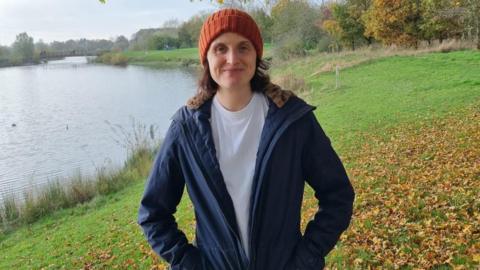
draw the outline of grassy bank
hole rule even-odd
[[[79,204],[87,203],[92,199],[117,192],[137,181],[143,179],[148,175],[154,154],[159,144],[159,140],[155,138],[156,126],[152,125],[148,126],[137,122],[132,118],[132,126],[128,129],[122,126],[112,125],[108,122],[116,143],[127,149],[127,158],[122,167],[98,167],[94,175],[85,176],[78,172],[74,175],[63,179],[59,178],[29,190],[23,190],[23,196],[12,194],[4,196],[0,202],[0,238],[22,225],[30,224],[59,210],[73,207]]]
[[[156,68],[167,68],[180,67],[197,66],[199,65],[198,56],[198,50],[195,48],[185,48],[187,49],[165,50],[143,51],[130,51],[122,52],[106,53],[98,57],[95,61],[102,63],[112,65],[118,65],[123,66],[128,64],[139,65]]]
[[[473,51],[391,56],[372,59],[360,54],[317,55],[284,63],[273,70],[274,76],[292,76],[302,78],[307,89],[304,95],[317,107],[316,114],[343,160],[357,193],[353,221],[337,247],[327,258],[329,269],[366,269],[370,268],[405,269],[475,269],[479,263],[480,205],[478,201],[480,186],[479,172],[480,148],[480,53]],[[151,251],[136,223],[137,208],[143,189],[143,182],[139,181],[117,193],[105,195],[74,208],[58,211],[30,225],[24,226],[0,238],[0,268],[37,269],[79,268],[90,269],[117,268],[164,269],[165,265]],[[194,234],[193,208],[185,197],[178,209],[176,219],[191,240]],[[307,189],[303,207],[302,228],[318,209],[311,190]],[[317,70],[326,65],[332,65],[332,60],[351,64],[340,71],[340,86],[335,90],[335,73],[328,70]]]
[[[183,49],[167,50],[134,51],[119,52],[117,53],[106,53],[98,58],[98,62],[114,65],[126,65],[128,64],[145,66],[155,68],[165,68],[188,67],[200,67],[198,48],[181,48]],[[265,44],[264,49],[264,54],[266,58],[271,57],[271,48],[270,44]]]

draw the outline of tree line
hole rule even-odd
[[[322,1],[294,0],[276,0],[262,1],[260,6],[258,1],[238,0],[218,1],[223,5],[244,9],[253,17],[259,26],[266,43],[271,43],[277,57],[305,54],[309,50],[331,51],[346,49],[354,50],[361,46],[376,44],[417,48],[422,43],[443,42],[451,39],[475,42],[478,49],[480,49],[480,0],[326,0]],[[169,20],[163,28],[141,30],[133,35],[130,45],[130,50],[161,50],[197,46],[199,32],[202,24],[208,14],[198,14],[180,24],[177,20]]]
[[[344,0],[330,3],[327,7],[328,15],[324,17],[320,26],[333,37],[336,43],[354,49],[357,44],[377,42],[387,45],[395,45],[418,48],[419,43],[423,41],[430,43],[434,41],[442,42],[448,39],[466,40],[476,42],[476,46],[480,50],[480,1],[476,0]]]
[[[308,50],[334,51],[349,49],[354,50],[360,46],[376,44],[401,46],[417,48],[421,42],[441,42],[452,39],[476,42],[476,46],[480,50],[480,0],[324,0],[320,3],[307,0],[272,0],[257,2],[242,0],[218,1],[224,6],[231,6],[246,10],[255,20],[259,26],[265,42],[273,46],[275,56],[286,57],[305,54]],[[16,41],[9,47],[0,46],[0,66],[4,65],[35,62],[45,58],[78,55],[98,55],[107,51],[142,50],[167,50],[181,48],[196,47],[201,26],[209,13],[200,13],[183,22],[174,19],[166,21],[161,28],[140,29],[129,39],[123,36],[110,40],[91,40],[83,39],[60,42],[56,41],[46,44],[40,40],[34,43],[33,38],[24,33],[17,35]]]
[[[11,46],[0,46],[0,66],[12,66],[26,64],[35,64],[45,60],[61,58],[68,56],[91,56],[98,55],[104,52],[115,50],[122,51],[128,49],[129,41],[126,37],[120,36],[113,40],[102,39],[94,40],[89,40],[84,38],[77,40],[70,40],[62,42],[54,41],[48,44],[41,40],[41,39],[35,42],[33,37],[24,32],[17,35],[15,40]]]

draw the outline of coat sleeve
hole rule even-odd
[[[306,230],[302,238],[297,244],[294,256],[294,264],[297,269],[321,269],[324,265],[324,258],[333,248],[338,240],[342,232],[348,228],[351,219],[354,199],[354,191],[342,163],[331,145],[330,141],[323,131],[312,111],[308,116],[308,131],[307,138],[303,154],[302,161],[305,180],[314,190],[319,205],[319,209],[312,220],[307,225]]]
[[[189,243],[184,233],[179,230],[173,214],[176,212],[176,208],[180,201],[182,196],[185,184],[178,161],[178,145],[176,142],[179,132],[177,123],[172,122],[160,149],[148,178],[143,196],[141,200],[139,211],[138,222],[142,228],[147,239],[153,250],[170,264],[172,269],[184,270],[197,269],[207,269],[205,260],[198,249]]]

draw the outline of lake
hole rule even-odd
[[[68,57],[63,60],[51,61],[47,64],[31,66],[0,68],[0,197],[10,194],[22,194],[24,190],[34,189],[50,181],[65,179],[79,173],[92,176],[99,167],[120,167],[126,159],[127,154],[125,134],[133,134],[133,126],[146,125],[148,129],[152,124],[156,129],[155,137],[162,137],[168,128],[171,116],[196,90],[196,77],[194,71],[178,69],[151,69],[137,66],[119,67],[94,64],[88,64],[85,57]]]

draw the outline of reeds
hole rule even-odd
[[[99,168],[94,176],[83,176],[80,172],[67,179],[58,179],[50,182],[36,191],[26,189],[23,193],[23,198],[18,198],[22,196],[9,195],[0,200],[0,235],[5,233],[23,224],[30,224],[47,215],[57,210],[72,207],[76,205],[88,202],[96,197],[116,192],[124,188],[133,182],[144,179],[148,174],[152,163],[155,150],[159,145],[158,140],[155,144],[155,138],[154,134],[156,130],[152,125],[148,131],[146,126],[142,125],[136,125],[133,121],[134,129],[133,133],[129,133],[125,129],[121,129],[125,148],[128,147],[128,157],[123,167],[115,169]]]

